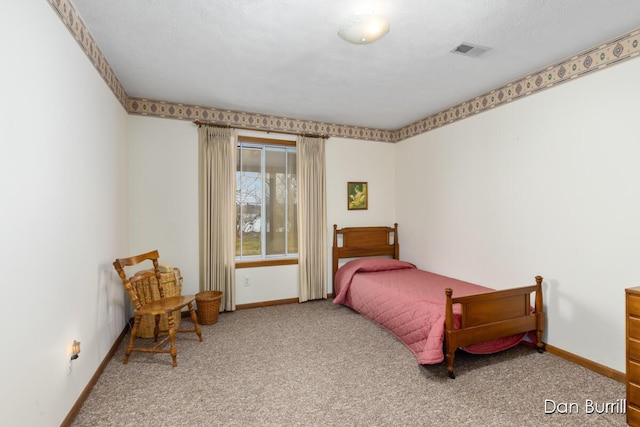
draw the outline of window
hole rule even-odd
[[[273,140],[239,136],[238,143],[236,178],[236,259],[248,261],[274,258],[295,257],[297,253],[297,191],[296,168],[296,149],[294,141]]]

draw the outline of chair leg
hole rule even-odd
[[[200,326],[198,322],[196,313],[192,303],[189,303],[188,306],[190,317],[194,325],[195,329],[195,331],[198,337],[200,342],[204,342],[201,334],[201,330]]]
[[[154,342],[157,342],[158,340],[159,333],[160,329],[159,328],[160,318],[161,318],[160,314],[158,314],[153,317],[155,317],[154,336]]]
[[[133,350],[135,338],[137,335],[138,330],[141,319],[141,316],[136,316],[135,315],[133,328],[132,328],[128,345],[126,349],[125,350],[125,357],[123,363],[123,364],[127,364],[128,363],[128,359],[131,354]]]
[[[174,319],[175,313],[167,313],[168,327],[168,333],[170,340],[170,355],[171,353],[173,367],[177,367],[177,350],[175,342],[176,330],[175,325],[175,321]]]

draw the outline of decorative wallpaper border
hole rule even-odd
[[[493,108],[512,101],[538,92],[618,63],[622,62],[640,55],[640,28],[596,47],[589,49],[570,58],[530,74],[525,77],[482,95],[394,131],[394,142],[399,141],[420,134]]]
[[[466,118],[574,79],[636,57],[640,55],[640,28],[557,63],[539,70],[513,82],[396,130],[377,129],[234,111],[154,100],[140,99],[129,97],[82,20],[69,0],[48,0],[120,102],[128,113],[193,121],[197,120],[255,130],[295,133],[311,133],[329,136],[388,142],[397,142]]]
[[[233,127],[266,131],[304,134],[306,133],[330,136],[387,142],[391,142],[393,138],[393,131],[352,126],[273,116],[242,112],[220,110],[213,108],[179,104],[144,99],[128,98],[126,105],[128,113],[172,118],[184,120],[200,120],[215,124],[226,125]]]
[[[61,19],[73,35],[86,54],[121,104],[126,108],[127,95],[122,85],[93,38],[90,32],[69,0],[48,0]]]

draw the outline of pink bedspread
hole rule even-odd
[[[445,288],[452,288],[454,297],[490,292],[492,289],[417,269],[412,263],[386,258],[363,258],[350,261],[339,269],[334,280],[335,303],[347,306],[389,330],[412,351],[420,364],[435,364],[444,360],[443,345],[445,330]],[[510,348],[522,341],[526,334],[518,334],[463,348],[468,352],[482,354],[492,353]],[[454,304],[455,327],[459,327],[459,312]]]

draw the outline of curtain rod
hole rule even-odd
[[[221,124],[206,122],[196,120],[192,122],[199,127],[204,126],[211,127],[228,128],[232,128],[240,130],[258,131],[268,133],[277,133],[317,138],[328,139],[330,135],[325,135],[309,133],[300,133],[288,131],[283,131],[277,130],[271,131],[253,128],[233,126],[229,124]]]
[[[220,124],[205,122],[204,122],[196,120],[192,122],[201,128],[202,126],[209,127],[228,128],[232,127],[228,124]]]

